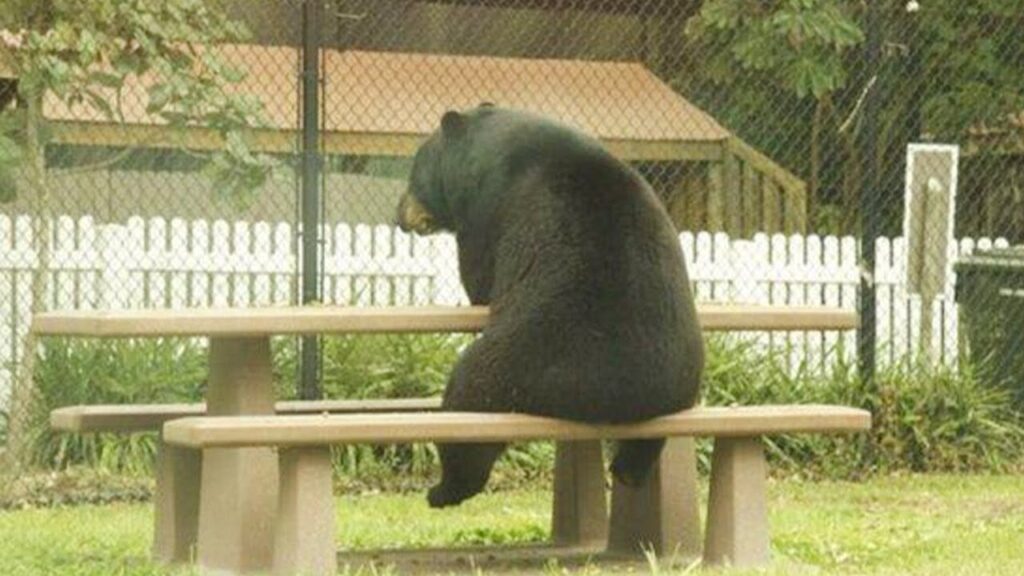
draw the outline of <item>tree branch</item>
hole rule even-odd
[[[846,132],[856,119],[865,101],[867,96],[876,82],[877,78],[877,74],[871,77],[860,94],[849,116],[843,122],[840,126],[837,131],[840,135]]]

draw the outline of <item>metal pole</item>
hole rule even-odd
[[[860,327],[858,331],[858,365],[860,376],[866,381],[874,378],[876,363],[876,292],[874,278],[875,268],[875,244],[880,232],[880,179],[877,143],[878,94],[880,89],[880,56],[881,36],[878,9],[879,0],[869,0],[867,4],[864,73],[865,85],[870,87],[866,95],[862,129],[860,133],[860,159],[864,169],[862,173],[859,208],[861,224],[861,280],[859,294]]]
[[[302,223],[302,265],[301,302],[306,304],[320,300],[319,254],[320,250],[320,151],[319,87],[320,71],[319,59],[322,0],[303,0],[302,53],[302,137],[301,141],[302,179],[301,209]],[[319,372],[319,345],[317,336],[302,337],[301,352],[301,377],[299,395],[301,399],[318,399],[320,395],[318,378]]]

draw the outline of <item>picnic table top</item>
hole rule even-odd
[[[37,314],[32,320],[32,330],[42,336],[129,337],[192,336],[228,337],[344,333],[457,332],[481,331],[487,322],[488,308],[476,306],[352,307],[310,305],[245,308],[208,308],[95,311],[56,311]],[[703,329],[709,331],[847,330],[857,328],[858,318],[855,312],[836,308],[745,305],[700,304],[697,313]]]

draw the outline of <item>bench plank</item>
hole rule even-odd
[[[104,311],[61,311],[41,313],[33,316],[32,329],[36,334],[47,336],[135,337],[178,336],[246,337],[294,334],[447,332],[474,332],[482,330],[488,322],[488,308],[475,306],[385,307],[368,308],[323,306],[283,306],[260,308],[228,308]],[[834,308],[778,306],[701,304],[697,307],[699,320],[704,331],[734,331],[845,330],[857,328],[858,322],[856,312]]]
[[[167,422],[164,426],[165,442],[196,448],[262,446],[307,446],[328,444],[434,442],[475,442],[549,440],[585,440],[690,436],[745,437],[779,433],[816,432],[821,433],[869,430],[871,418],[867,411],[846,407],[818,405],[788,405],[784,406],[722,407],[702,407],[629,425],[591,425],[529,415],[458,412],[357,414],[309,416],[250,416],[186,418]]]
[[[166,421],[187,417],[206,416],[206,403],[181,404],[127,405],[85,405],[64,407],[53,410],[50,415],[50,425],[54,430],[79,433],[94,432],[131,432],[158,431]],[[276,413],[283,415],[290,415],[330,413],[360,413],[431,411],[440,409],[440,398],[411,398],[405,399],[282,401],[275,404]]]

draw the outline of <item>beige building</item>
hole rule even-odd
[[[409,157],[446,110],[473,107],[483,100],[548,115],[597,136],[617,155],[633,164],[655,185],[680,228],[720,230],[747,235],[759,230],[792,232],[805,230],[805,186],[799,179],[741,141],[639,63],[481,56],[461,56],[329,49],[323,51],[322,144],[328,159],[325,180],[325,216],[332,221],[384,222],[390,220],[395,199],[402,191]],[[113,123],[86,106],[67,107],[54,99],[46,101],[45,113],[54,126],[55,144],[49,154],[62,212],[91,213],[102,219],[120,219],[132,214],[190,218],[215,216],[284,220],[294,218],[298,186],[292,170],[282,170],[282,178],[259,191],[246,208],[220,200],[201,175],[195,153],[221,146],[217,135],[204,127],[174,132],[144,110],[153,78],[132,78],[121,93],[124,122]],[[231,91],[256,98],[263,104],[265,124],[252,133],[253,148],[292,161],[298,148],[300,52],[291,46],[228,45],[217,48],[225,59],[247,74]],[[138,150],[119,163],[103,171],[82,173],[76,168],[127,148]],[[23,199],[1,206],[4,212],[19,212]]]

